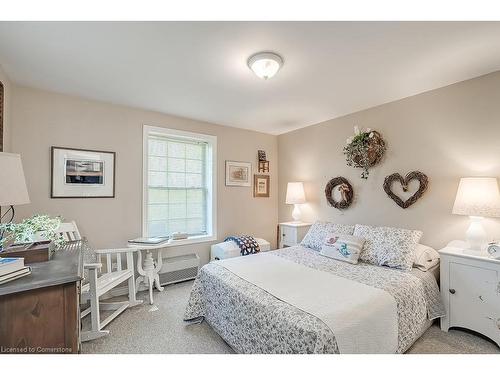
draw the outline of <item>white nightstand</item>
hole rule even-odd
[[[447,313],[446,317],[441,318],[441,330],[446,331],[452,327],[460,327],[470,329],[480,333],[490,338],[500,346],[500,260],[491,259],[487,255],[483,256],[464,254],[463,249],[465,245],[464,241],[452,241],[444,248],[439,251],[441,258],[440,270],[441,274],[441,293]]]
[[[297,222],[285,222],[283,223],[279,223],[279,248],[290,246],[294,246],[300,244],[303,238],[308,231],[312,224],[311,223]]]

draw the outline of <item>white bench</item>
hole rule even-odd
[[[225,259],[240,256],[240,250],[237,244],[233,241],[226,241],[228,242],[223,242],[215,244],[211,246],[211,254],[210,261]],[[270,243],[262,238],[255,238],[259,245],[261,251],[270,251]]]

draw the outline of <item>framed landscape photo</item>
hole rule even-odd
[[[248,162],[230,161],[226,161],[226,169],[225,174],[226,180],[225,182],[226,186],[238,186],[251,187],[252,164]]]
[[[270,183],[270,176],[268,175],[254,175],[254,197],[269,197],[270,195],[270,191],[269,187]]]
[[[115,198],[115,152],[78,149],[59,147],[51,147],[51,198]]]

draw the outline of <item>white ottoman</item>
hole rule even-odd
[[[226,241],[228,242],[223,242],[215,244],[211,246],[211,254],[210,261],[216,260],[220,260],[240,256],[240,250],[237,244],[233,241]],[[261,251],[266,251],[270,250],[270,243],[262,238],[255,238],[259,245]]]

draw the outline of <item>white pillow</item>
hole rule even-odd
[[[354,234],[365,239],[365,244],[362,252],[360,256],[361,261],[381,266],[386,266],[407,271],[411,270],[413,265],[415,249],[423,233],[421,231],[387,227],[375,227],[356,224]]]
[[[365,241],[363,238],[341,233],[329,233],[326,237],[319,254],[332,258],[354,264],[357,264],[361,252]]]
[[[427,271],[439,263],[440,259],[439,253],[434,249],[428,246],[422,244],[418,244],[415,249],[415,257],[413,267],[419,269],[423,271]]]
[[[327,235],[333,232],[352,235],[354,231],[354,226],[350,225],[333,223],[324,221],[316,221],[311,227],[307,233],[302,240],[301,243],[302,246],[310,248],[317,251],[320,251]]]

